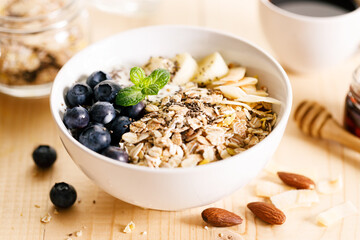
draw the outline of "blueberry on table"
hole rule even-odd
[[[137,104],[132,106],[124,107],[121,108],[121,115],[126,116],[132,119],[137,120],[144,116],[145,111],[145,107],[146,107],[145,103],[142,101]]]
[[[109,146],[101,152],[101,154],[110,158],[117,160],[121,162],[128,163],[129,159],[129,157],[127,153],[122,149],[118,147],[113,146]]]
[[[105,80],[109,80],[112,78],[109,75],[102,71],[97,71],[95,72],[94,72],[87,78],[86,83],[92,88],[93,88],[99,83]]]
[[[83,83],[77,83],[70,88],[66,94],[66,101],[69,106],[72,107],[83,105],[91,105],[92,103],[93,91],[87,84]]]
[[[47,145],[40,145],[33,151],[32,156],[33,159],[36,165],[41,168],[47,168],[53,165],[57,157],[57,154],[55,149]]]
[[[89,111],[91,121],[99,123],[106,124],[110,123],[115,117],[116,116],[116,112],[112,104],[108,102],[96,102],[96,103],[92,105]]]
[[[105,127],[95,124],[94,124],[85,129],[80,135],[79,138],[79,142],[81,143],[88,148],[94,151],[99,152],[109,146],[111,141],[111,137],[109,132]]]
[[[75,188],[71,185],[64,182],[59,182],[61,183],[55,183],[55,185],[51,188],[50,193],[50,199],[53,204],[57,207],[62,208],[66,208],[70,207],[75,203],[77,196],[77,194]]]
[[[90,120],[90,117],[88,112],[84,107],[78,106],[80,107],[76,107],[69,109],[67,109],[64,115],[63,120],[64,123],[68,129],[76,129],[83,128],[87,126]]]
[[[94,87],[94,95],[95,101],[104,101],[113,103],[115,99],[117,94],[121,88],[121,86],[117,83],[112,80],[106,80],[101,82]]]
[[[131,120],[130,121],[129,117],[123,116],[117,116],[110,124],[109,129],[110,129],[112,133],[111,134],[112,144],[117,145],[118,145],[121,139],[123,134],[129,131],[129,126],[130,128]]]

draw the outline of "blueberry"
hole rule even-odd
[[[95,101],[99,101],[114,102],[115,99],[117,94],[121,88],[121,86],[117,83],[112,80],[106,80],[101,82],[94,87],[94,95]]]
[[[90,118],[88,111],[83,107],[79,106],[80,107],[75,107],[71,109],[67,109],[67,110],[64,115],[63,119],[64,123],[68,129],[74,129],[83,128],[87,126],[89,122]]]
[[[90,117],[92,121],[104,124],[106,124],[110,122],[115,118],[116,114],[116,112],[112,104],[108,102],[96,102],[96,103],[92,105],[89,111]]]
[[[33,151],[32,156],[35,163],[38,167],[43,168],[47,168],[51,166],[55,161],[57,157],[57,153],[56,153],[55,149],[47,145],[40,145]]]
[[[127,116],[132,119],[137,120],[144,116],[145,110],[145,103],[142,101],[137,104],[132,106],[124,107],[121,108],[121,115],[126,116]]]
[[[92,101],[93,92],[92,90],[87,84],[83,83],[77,83],[70,88],[66,94],[66,98],[67,104],[71,107],[73,107],[83,105],[91,105]]]
[[[70,207],[75,203],[77,196],[76,190],[75,190],[73,186],[64,182],[59,182],[61,183],[55,183],[55,185],[51,188],[50,193],[50,199],[53,204],[57,207],[62,208],[66,208]]]
[[[128,163],[129,159],[127,152],[118,147],[113,146],[109,146],[109,147],[104,150],[103,150],[101,154],[110,158],[117,160],[121,162]]]
[[[105,80],[111,79],[111,77],[109,75],[102,71],[98,71],[94,72],[87,78],[86,83],[92,88],[93,88],[99,83]]]
[[[129,126],[130,128],[131,120],[128,118],[130,117],[122,116],[118,116],[111,122],[109,128],[112,132],[111,136],[112,140],[112,143],[117,146],[120,141],[123,134],[129,131]]]
[[[111,137],[110,134],[106,128],[98,125],[94,124],[85,129],[80,135],[79,138],[79,142],[83,144],[85,146],[94,151],[99,152],[109,146],[111,141]]]

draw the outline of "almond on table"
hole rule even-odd
[[[202,217],[205,222],[213,226],[218,227],[228,227],[240,224],[243,222],[242,218],[234,213],[228,211],[224,209],[218,208],[206,208],[201,214]]]
[[[253,213],[254,215],[263,221],[270,224],[280,225],[284,223],[286,219],[285,215],[281,210],[277,208],[272,204],[264,202],[252,202],[247,205],[247,206]]]
[[[305,176],[298,174],[286,172],[277,172],[277,174],[282,181],[286,184],[292,187],[294,187],[298,189],[315,189],[315,184],[313,180]]]

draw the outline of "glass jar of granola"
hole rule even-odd
[[[82,0],[6,0],[0,4],[0,92],[10,95],[20,97],[36,97],[45,96],[49,94],[52,82],[59,70],[68,59],[89,43],[89,34],[88,15],[84,7]]]

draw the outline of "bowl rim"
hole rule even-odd
[[[82,50],[74,56],[61,68],[56,77],[53,84],[50,95],[50,108],[52,116],[58,128],[69,141],[82,151],[92,156],[105,164],[109,164],[125,168],[129,170],[142,171],[142,172],[162,174],[180,174],[194,172],[204,171],[209,168],[215,168],[224,163],[231,164],[232,161],[238,161],[239,156],[245,160],[247,156],[272,140],[273,136],[283,128],[285,128],[290,115],[293,99],[292,88],[288,77],[285,71],[279,63],[269,53],[258,46],[243,38],[231,33],[206,27],[179,25],[152,25],[149,26],[131,29],[112,35],[89,46]],[[56,101],[54,97],[56,94],[53,92],[57,91],[56,87],[59,77],[66,66],[70,64],[73,60],[82,56],[83,54],[91,49],[103,44],[113,38],[117,38],[123,35],[145,30],[150,30],[153,29],[160,29],[164,30],[169,29],[173,29],[197,31],[219,35],[220,35],[240,41],[259,51],[272,62],[283,77],[286,88],[287,97],[284,103],[284,112],[282,117],[275,128],[269,133],[270,134],[257,144],[243,152],[223,160],[217,161],[207,164],[186,168],[152,168],[145,166],[140,166],[113,160],[109,158],[89,149],[83,145],[73,137],[65,126],[57,110],[58,108],[55,104]],[[75,163],[77,162],[72,159]]]

